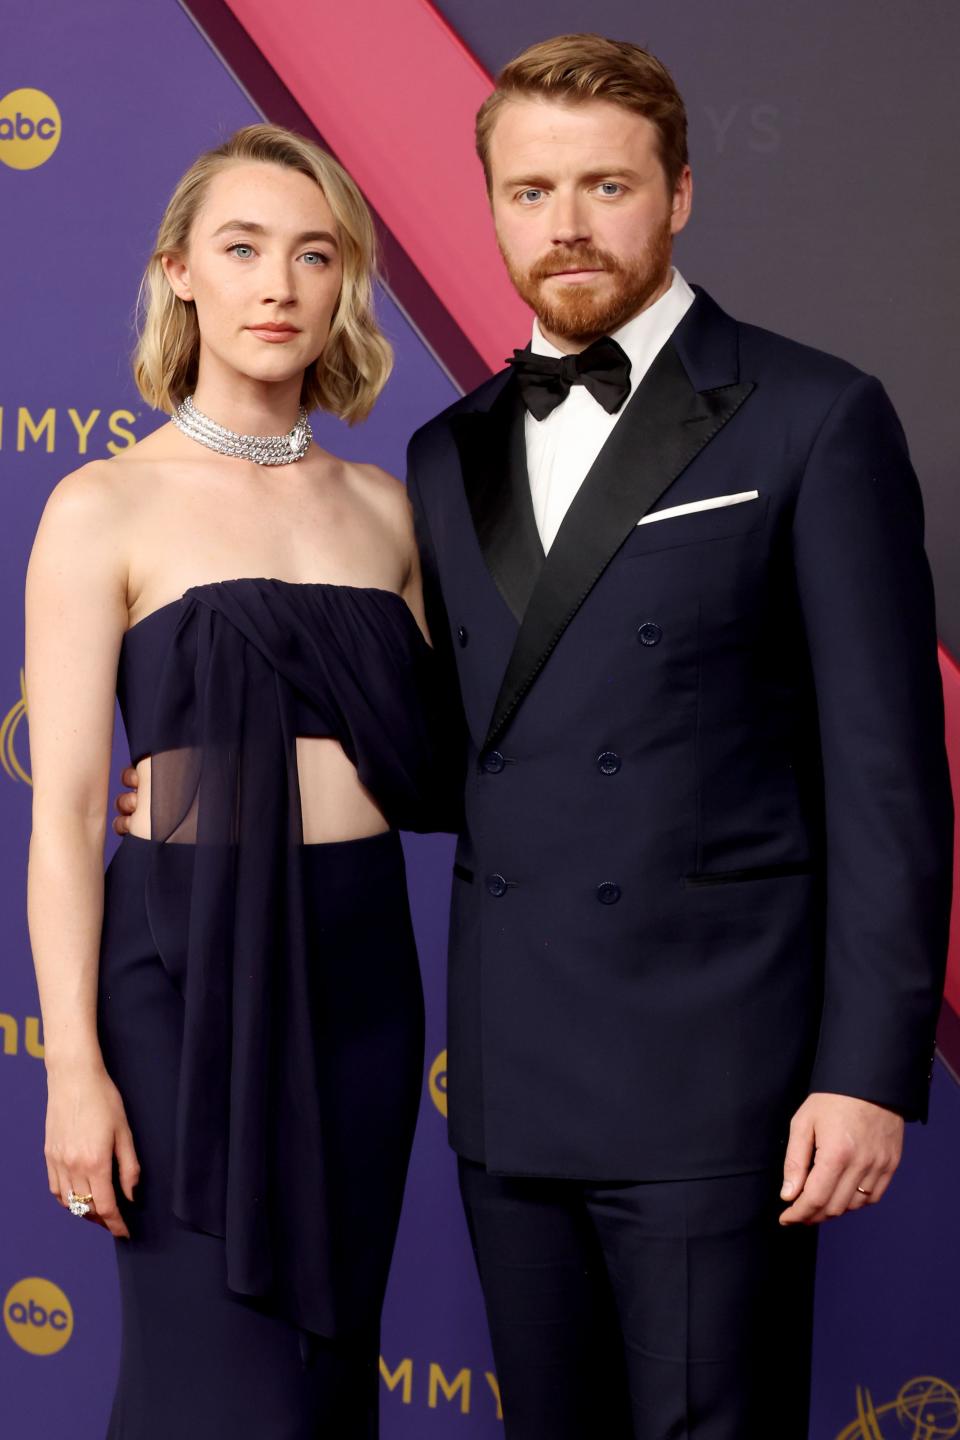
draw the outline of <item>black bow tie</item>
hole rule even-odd
[[[629,394],[631,361],[619,344],[609,336],[602,336],[580,353],[565,355],[559,359],[534,353],[527,349],[517,349],[507,363],[514,368],[522,398],[528,410],[538,421],[542,420],[564,401],[572,385],[581,383],[609,414],[615,414]]]

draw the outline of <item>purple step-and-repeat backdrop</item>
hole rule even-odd
[[[115,453],[157,425],[129,378],[134,293],[168,192],[195,154],[259,114],[174,0],[88,0],[81,6],[47,0],[30,15],[6,13],[0,59],[0,271],[4,278],[0,394],[0,908],[5,950],[0,976],[0,1170],[6,1221],[0,1246],[0,1436],[100,1440],[105,1431],[117,1365],[118,1299],[112,1239],[97,1227],[77,1225],[48,1195],[42,1149],[45,1095],[42,1032],[23,909],[30,808],[28,725],[22,691],[22,588],[26,559],[43,502],[58,478],[88,458]],[[689,101],[700,213],[679,257],[683,269],[734,312],[846,355],[884,377],[904,418],[924,487],[944,639],[960,654],[960,594],[950,556],[960,531],[960,506],[951,483],[959,408],[951,399],[960,319],[947,249],[960,209],[954,161],[957,108],[950,63],[960,37],[957,9],[937,0],[920,8],[874,0],[772,13],[749,0],[679,7],[596,0],[589,25],[648,44],[669,63]],[[960,1267],[955,1200],[960,1191],[960,1089],[938,1065],[930,1125],[910,1130],[905,1164],[884,1205],[825,1230],[820,1259],[812,1440],[934,1440],[960,1434]],[[495,1375],[445,1136],[443,976],[450,842],[443,836],[407,839],[411,890],[428,1000],[428,1055],[419,1132],[382,1333],[382,1407],[384,1440],[483,1440],[501,1433]],[[355,431],[315,416],[318,440],[334,452],[375,461],[401,475],[408,434],[456,396],[453,384],[387,293],[379,311],[397,352],[396,370],[371,420]],[[438,8],[490,71],[531,40],[585,25],[577,0],[531,0],[525,5],[448,0]]]

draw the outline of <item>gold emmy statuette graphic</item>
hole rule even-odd
[[[31,777],[19,762],[15,749],[15,739],[18,727],[27,714],[27,706],[24,670],[20,670],[20,684],[21,698],[9,711],[0,723],[0,764],[11,779],[22,781],[28,785],[32,784]]]
[[[442,1116],[446,1117],[448,1109],[447,1102],[447,1051],[445,1049],[438,1054],[431,1067],[429,1074],[429,1090],[432,1101]]]
[[[56,1353],[68,1343],[74,1329],[74,1318],[71,1303],[62,1289],[51,1281],[38,1277],[28,1277],[17,1282],[9,1289],[4,1301],[4,1321],[8,1335],[22,1349],[33,1355],[48,1356]]]
[[[909,1440],[950,1440],[960,1434],[960,1394],[948,1383],[933,1376],[921,1376],[904,1383],[894,1400],[876,1406],[868,1389],[858,1386],[856,1394],[857,1418],[837,1436],[837,1440]]]
[[[45,163],[57,148],[61,135],[62,125],[60,113],[54,101],[42,91],[30,88],[21,88],[8,92],[0,101],[0,161],[12,169],[21,170],[33,169]]]

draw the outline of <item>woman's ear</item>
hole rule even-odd
[[[189,278],[189,268],[186,261],[176,255],[163,255],[160,260],[168,282],[176,295],[184,301],[191,301],[194,299]]]

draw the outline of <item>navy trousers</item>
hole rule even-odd
[[[803,1440],[807,1438],[816,1229],[779,1226],[781,1170],[682,1182],[606,1184],[495,1175],[461,1157],[460,1184],[487,1307],[507,1440],[764,1440]]]

